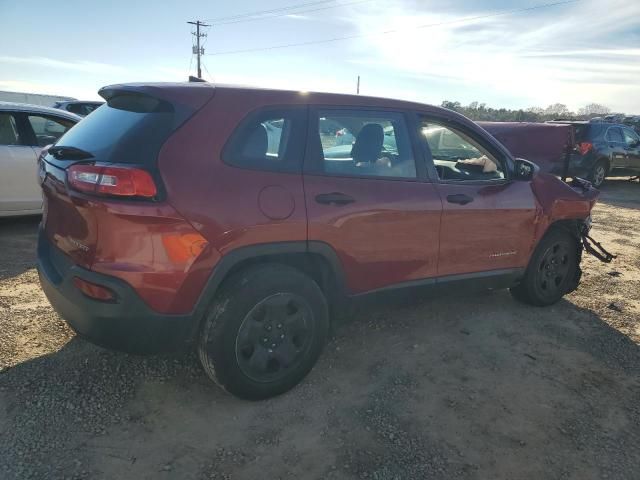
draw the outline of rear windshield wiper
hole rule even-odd
[[[84,150],[80,149],[76,147],[68,146],[54,146],[48,149],[48,153],[52,154],[56,159],[73,159],[82,160],[86,159],[93,158],[92,154]]]

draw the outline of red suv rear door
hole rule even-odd
[[[375,111],[357,107],[339,108],[311,107],[304,179],[305,196],[308,218],[308,240],[328,243],[336,252],[342,264],[349,293],[355,294],[382,288],[395,284],[435,277],[437,271],[438,245],[442,204],[435,186],[426,180],[424,163],[420,162],[410,127],[411,119],[401,111]]]
[[[428,154],[427,167],[431,175],[438,179],[437,188],[443,203],[438,270],[438,277],[483,272],[499,275],[505,270],[523,267],[527,264],[534,236],[536,209],[536,201],[529,182],[510,181],[507,160],[503,152],[470,126],[447,119],[420,115],[419,134]]]

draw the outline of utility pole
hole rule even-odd
[[[359,96],[360,92],[360,75],[358,75],[357,78],[357,93]]]
[[[201,57],[204,53],[204,48],[200,46],[200,39],[208,35],[205,33],[200,33],[200,27],[209,27],[210,25],[204,23],[199,21],[190,21],[186,23],[196,25],[196,32],[191,32],[196,38],[196,45],[192,49],[192,53],[197,55],[197,74],[198,78],[202,78],[201,67]]]

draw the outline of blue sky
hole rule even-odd
[[[354,93],[358,73],[362,76],[361,93],[440,104],[443,100],[480,101],[496,107],[523,108],[562,102],[574,110],[590,102],[602,103],[617,111],[640,114],[640,0],[581,0],[570,4],[472,20],[459,20],[552,2],[548,0],[337,0],[289,11],[289,15],[223,25],[213,20],[207,36],[204,77],[217,82],[250,84],[277,88]],[[97,91],[102,85],[132,81],[180,81],[195,73],[195,60],[191,62],[192,38],[187,20],[217,18],[311,2],[307,0],[239,0],[232,2],[205,0],[124,1],[64,0],[0,0],[0,89],[66,95],[84,99],[97,98]],[[343,36],[357,37],[338,42],[236,54],[219,53],[325,39]]]

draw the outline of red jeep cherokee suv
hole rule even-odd
[[[261,399],[289,390],[310,371],[321,351],[330,327],[330,313],[350,297],[407,286],[475,286],[510,289],[516,298],[534,305],[550,305],[577,287],[580,276],[580,231],[586,228],[598,191],[587,186],[577,190],[520,159],[516,159],[495,139],[471,121],[451,111],[421,104],[359,96],[254,89],[196,84],[128,84],[105,87],[99,92],[106,102],[41,155],[39,170],[46,205],[38,242],[38,265],[42,286],[52,305],[79,335],[106,347],[134,352],[161,352],[196,343],[205,372],[228,391],[245,398]]]

